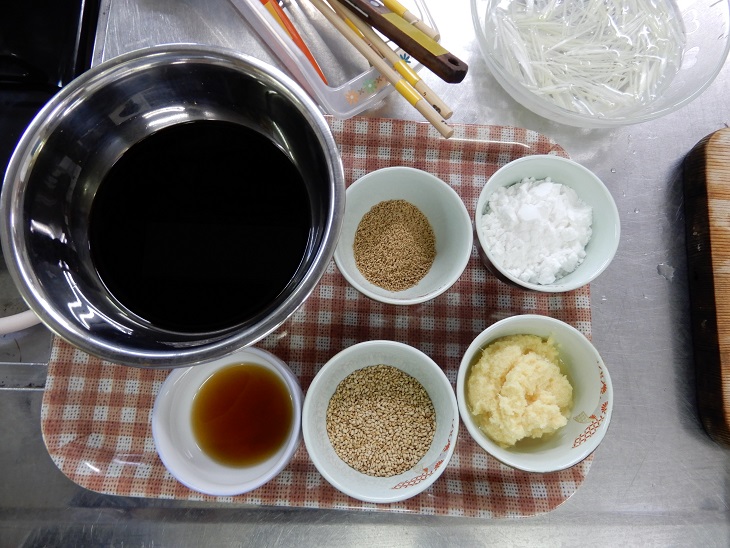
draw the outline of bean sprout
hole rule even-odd
[[[625,115],[653,101],[662,94],[680,67],[685,41],[685,31],[678,9],[672,0],[505,0],[493,3],[486,21],[493,35],[495,56],[502,64],[505,70],[532,92],[567,110],[599,117],[618,114]]]

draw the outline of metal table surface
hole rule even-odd
[[[40,407],[51,336],[42,325],[0,340],[0,526],[0,546],[212,546],[375,545],[379,546],[504,545],[552,545],[730,546],[730,453],[711,440],[701,427],[697,413],[691,341],[680,164],[687,152],[702,138],[730,122],[730,103],[726,92],[730,79],[730,66],[726,66],[712,86],[695,102],[657,121],[616,129],[584,130],[553,123],[537,117],[512,100],[493,79],[479,55],[466,0],[447,2],[432,0],[427,5],[440,30],[442,43],[470,66],[466,79],[458,85],[446,84],[424,71],[426,82],[455,110],[452,122],[521,126],[552,137],[575,159],[597,172],[613,193],[621,216],[622,238],[616,259],[592,285],[593,340],[611,373],[615,392],[615,407],[609,432],[597,451],[585,483],[565,503],[549,513],[522,519],[484,520],[350,511],[239,507],[233,505],[138,499],[100,495],[80,488],[60,473],[47,454],[40,432]],[[94,63],[136,48],[167,42],[202,42],[233,47],[279,66],[278,62],[226,0],[104,0],[97,38]],[[366,115],[421,120],[420,116],[397,95],[390,95]]]

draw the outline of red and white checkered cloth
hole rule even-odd
[[[516,471],[494,460],[475,444],[462,425],[453,457],[442,476],[423,493],[403,502],[384,505],[360,502],[335,490],[319,475],[302,444],[290,465],[265,486],[246,494],[232,497],[213,497],[194,492],[173,479],[157,456],[151,432],[151,413],[156,395],[169,371],[140,369],[112,364],[90,356],[54,338],[42,408],[42,433],[50,455],[62,472],[79,485],[97,492],[127,496],[229,502],[267,506],[351,509],[489,518],[522,517],[550,511],[570,497],[586,478],[593,456],[570,469],[546,475]],[[474,250],[466,271],[450,290],[430,302],[406,308],[382,304],[365,298],[347,284],[333,262],[309,299],[280,329],[256,344],[283,359],[299,377],[305,392],[318,369],[336,353],[354,343],[375,339],[389,339],[407,343],[425,352],[441,366],[454,386],[461,356],[476,335],[498,319],[515,314],[534,313],[549,315],[569,323],[591,338],[590,287],[563,294],[535,294],[507,287],[486,271]],[[560,146],[534,131],[509,127],[456,125],[454,137],[445,141],[426,123],[373,118],[355,118],[345,121],[328,118],[342,155],[347,184],[370,171],[392,165],[412,166],[431,172],[449,183],[460,195],[472,215],[480,190],[493,171],[510,160],[529,154],[552,154],[568,156]]]

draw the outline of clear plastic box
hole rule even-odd
[[[394,88],[376,69],[370,66],[362,55],[306,0],[287,0],[283,6],[289,18],[314,56],[327,79],[327,84],[323,81],[310,62],[259,0],[230,0],[234,6],[258,33],[292,75],[320,106],[323,112],[341,119],[347,119],[372,107],[388,95]],[[401,4],[435,30],[437,29],[431,16],[422,0],[400,0]],[[394,50],[416,71],[421,68],[421,64],[391,44]]]

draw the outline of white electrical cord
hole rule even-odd
[[[17,332],[28,328],[40,323],[40,319],[31,309],[17,314],[1,318],[0,319],[0,335],[4,335]]]

